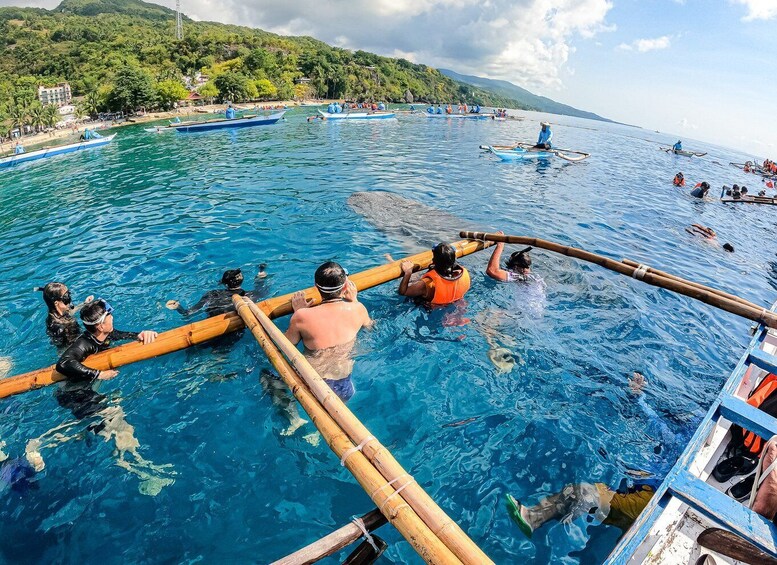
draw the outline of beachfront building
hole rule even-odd
[[[53,104],[59,107],[67,105],[72,101],[71,89],[69,83],[60,83],[53,87],[39,86],[38,89],[38,98],[43,105]]]

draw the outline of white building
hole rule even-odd
[[[38,86],[38,98],[43,105],[52,104],[59,106],[69,105],[72,99],[70,84],[66,83],[60,83],[53,87]]]

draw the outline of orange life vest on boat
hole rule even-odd
[[[747,400],[747,403],[757,408],[761,406],[777,389],[777,376],[769,373],[761,382]],[[743,429],[743,444],[753,455],[759,455],[764,447],[764,443],[763,439],[750,431]]]
[[[462,298],[470,287],[470,276],[467,270],[461,266],[461,273],[456,279],[451,279],[445,278],[432,268],[427,273],[423,275],[422,279],[429,279],[434,285],[434,294],[430,302],[432,305],[443,305],[450,304]]]

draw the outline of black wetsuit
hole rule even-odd
[[[53,345],[58,348],[63,348],[69,346],[78,338],[82,331],[76,319],[68,313],[62,316],[57,316],[50,311],[46,320],[47,333]]]
[[[232,289],[217,289],[209,291],[202,296],[196,304],[187,309],[181,306],[176,310],[184,316],[189,316],[203,309],[208,317],[214,317],[234,310],[234,306],[232,300],[233,295],[247,296],[255,302],[266,298],[267,292],[263,278],[257,278],[255,282],[255,286],[254,290],[247,292],[241,288],[236,290]]]
[[[60,406],[69,409],[77,419],[82,419],[94,415],[104,409],[105,396],[95,391],[91,386],[93,382],[99,375],[100,371],[85,366],[81,363],[88,357],[96,353],[107,350],[114,341],[136,340],[139,332],[124,332],[115,330],[101,343],[96,340],[93,335],[88,332],[83,332],[63,353],[56,365],[56,370],[66,377],[66,381],[55,393],[55,397]]]

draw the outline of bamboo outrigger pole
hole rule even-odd
[[[387,481],[400,487],[402,497],[431,530],[465,564],[478,564],[493,563],[490,559],[467,535],[433,500],[415,481],[396,460],[392,455],[369,431],[332,390],[298,350],[260,309],[251,301],[235,296],[235,302],[239,314],[243,315],[237,300],[248,307],[277,348],[281,350],[290,364],[322,407],[328,413],[347,435],[355,445],[361,446],[361,451]]]
[[[236,331],[244,327],[243,321],[236,313],[232,312],[196,322],[160,333],[156,341],[151,344],[130,343],[116,347],[89,357],[84,364],[89,367],[99,370],[115,369],[131,363],[148,359],[190,347]],[[52,366],[11,377],[0,379],[0,398],[2,398],[36,389],[65,379]],[[359,272],[349,277],[360,291],[371,288],[402,276],[400,264],[401,260]],[[261,309],[272,319],[292,313],[291,294],[269,299],[259,303]],[[454,244],[458,256],[468,255],[492,244],[483,242],[461,241]],[[428,267],[432,260],[432,251],[426,251],[406,258],[422,268]],[[315,304],[320,302],[320,294],[312,287],[304,290],[307,298],[313,299]]]
[[[249,306],[252,302],[243,302],[241,296],[234,299],[238,313],[261,346],[268,358],[302,406],[329,446],[369,495],[381,511],[426,562],[436,564],[460,564],[461,562],[431,530],[402,498],[399,484],[387,482],[326,410],[318,401],[282,354],[257,319]]]
[[[777,314],[738,297],[729,298],[721,291],[674,276],[664,276],[644,265],[637,267],[596,254],[579,249],[532,237],[503,235],[478,232],[462,231],[459,236],[474,239],[496,242],[512,243],[537,247],[593,263],[644,282],[650,285],[662,288],[690,297],[731,313],[765,325],[771,328],[777,328]]]

